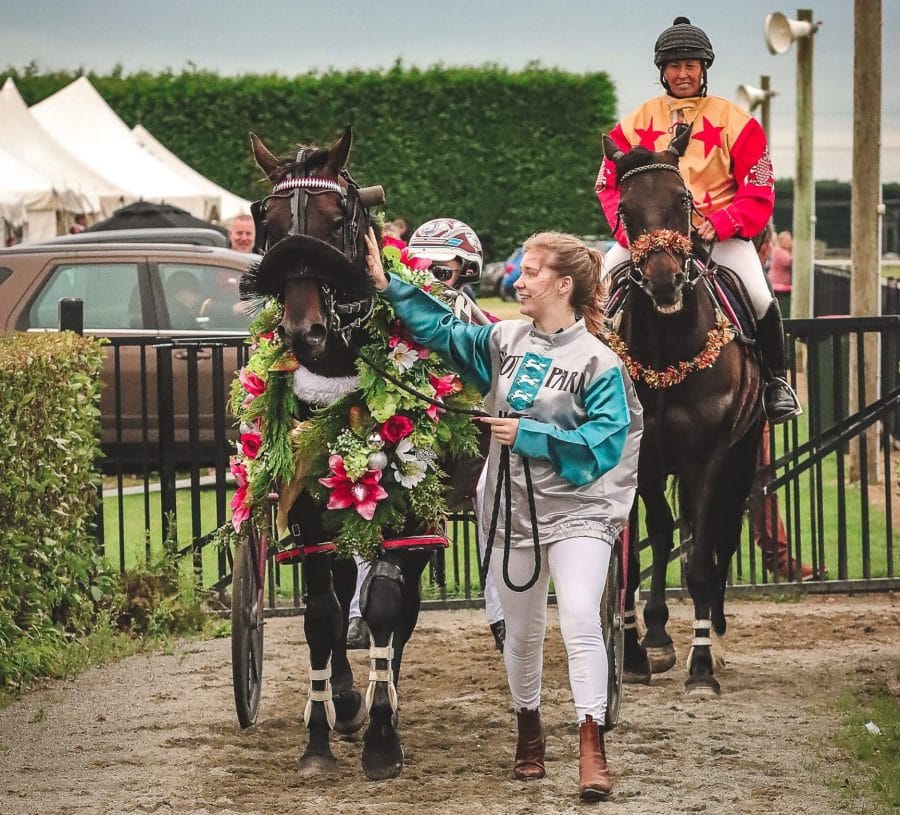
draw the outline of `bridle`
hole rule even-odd
[[[692,231],[692,214],[701,214],[695,205],[693,197],[686,185],[677,166],[665,163],[657,162],[634,168],[624,173],[618,182],[620,188],[626,180],[646,172],[667,171],[677,173],[682,189],[679,198],[680,207],[685,217],[685,230],[657,229],[633,239],[629,233],[624,211],[621,201],[617,209],[617,222],[614,232],[621,226],[631,247],[631,259],[628,278],[635,285],[641,287],[645,281],[643,266],[652,251],[660,251],[667,254],[680,265],[684,274],[684,287],[691,288],[701,278],[703,271],[695,261],[689,237]]]
[[[312,152],[310,148],[304,147],[299,150],[289,175],[277,182],[269,195],[250,205],[256,229],[256,244],[253,251],[263,254],[272,248],[266,222],[267,204],[273,199],[290,199],[291,223],[290,229],[285,237],[308,235],[308,208],[312,198],[325,194],[339,195],[342,217],[341,246],[336,248],[354,264],[365,262],[359,246],[360,234],[367,234],[370,224],[369,211],[361,199],[359,186],[346,169],[340,170],[339,181],[302,174],[303,164]],[[338,336],[346,346],[349,342],[352,331],[362,326],[373,313],[376,299],[373,294],[359,300],[344,302],[337,300],[335,282],[306,266],[290,276],[317,279],[320,284],[328,331]]]

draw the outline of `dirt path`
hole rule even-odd
[[[300,781],[294,768],[305,733],[301,720],[306,687],[301,618],[272,620],[267,627],[263,705],[258,726],[242,733],[232,709],[229,640],[182,644],[170,654],[134,657],[65,682],[49,683],[0,713],[0,813],[8,815],[155,813],[277,814],[302,813],[554,813],[587,811],[576,799],[577,761],[576,732],[555,613],[547,646],[543,712],[548,728],[547,779],[526,784],[509,780],[514,730],[500,658],[492,649],[481,611],[425,612],[408,650],[401,700],[406,767],[398,780],[376,783],[364,781],[359,764],[360,742],[335,742],[340,771],[316,782]],[[595,807],[621,815],[674,815],[699,812],[740,814],[871,812],[867,801],[843,803],[828,779],[843,777],[839,755],[828,743],[836,724],[826,705],[843,689],[882,676],[896,676],[900,655],[900,598],[882,596],[801,600],[796,603],[737,601],[729,603],[728,668],[722,676],[723,694],[717,701],[687,701],[682,697],[684,647],[689,637],[690,608],[683,602],[673,603],[670,630],[680,648],[678,666],[648,687],[627,687],[620,725],[607,741],[616,786],[613,801]],[[358,676],[364,675],[365,653],[353,652]]]

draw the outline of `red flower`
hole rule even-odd
[[[356,483],[347,476],[342,456],[332,455],[329,459],[329,467],[334,475],[327,478],[319,479],[320,483],[332,490],[327,506],[328,509],[342,509],[353,507],[362,518],[372,521],[378,501],[388,497],[388,492],[379,484],[382,474],[382,470],[367,470]]]
[[[414,428],[413,422],[407,417],[401,414],[395,414],[382,424],[379,432],[383,440],[391,444],[395,444],[412,433]]]
[[[256,374],[247,370],[246,368],[242,368],[239,373],[239,380],[242,386],[248,395],[243,402],[244,406],[248,405],[254,399],[266,391],[266,382]]]
[[[384,247],[390,246],[402,250],[406,248],[406,242],[401,239],[388,235],[382,235],[382,243]]]
[[[257,432],[250,432],[240,434],[241,451],[245,458],[252,460],[257,457],[262,442],[261,435]]]

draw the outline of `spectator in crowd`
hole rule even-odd
[[[790,231],[783,231],[778,234],[769,259],[769,276],[774,292],[778,294],[791,292],[792,287],[791,281],[792,267],[792,237]]]
[[[198,320],[200,309],[203,303],[203,295],[199,282],[194,274],[188,271],[179,270],[172,273],[166,281],[165,288],[171,329],[194,330],[199,328]]]
[[[252,216],[248,214],[239,214],[233,220],[229,230],[229,247],[235,251],[248,253],[252,252],[255,240],[255,225]]]
[[[765,566],[768,571],[779,574],[783,578],[797,579],[805,581],[813,578],[814,574],[813,568],[807,564],[802,564],[789,557],[787,535],[779,510],[778,497],[775,493],[751,502],[750,511],[754,542],[762,552]],[[764,424],[757,460],[757,472],[753,487],[754,492],[773,479],[761,476],[761,471],[771,463],[769,424]],[[772,256],[773,244],[773,230],[770,222],[752,239],[764,269]]]
[[[79,213],[74,216],[74,222],[69,230],[69,234],[78,234],[84,231],[87,226],[87,219],[86,215],[82,213]]]

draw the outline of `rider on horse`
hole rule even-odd
[[[732,269],[743,283],[757,317],[757,341],[768,379],[764,394],[765,415],[774,423],[784,421],[802,412],[797,397],[785,378],[786,363],[781,314],[750,239],[770,221],[774,206],[774,179],[765,133],[755,119],[723,98],[707,95],[707,71],[716,56],[706,33],[680,16],[657,38],[654,60],[667,93],[647,101],[625,117],[608,135],[624,152],[637,145],[653,151],[662,148],[685,127],[693,128],[688,145],[678,166],[703,220],[693,230],[701,240],[713,243],[712,258],[719,265]],[[620,192],[613,162],[604,158],[596,184],[597,195],[618,241],[605,256],[605,273],[629,259],[628,240],[618,214]]]

